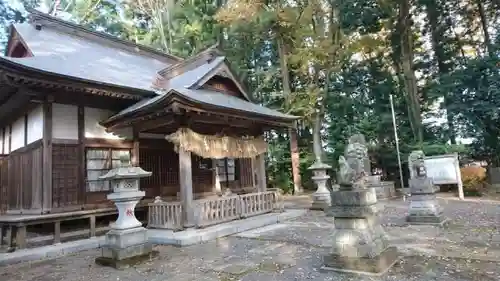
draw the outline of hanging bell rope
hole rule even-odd
[[[267,146],[268,146],[263,137],[251,137],[251,136],[239,138],[228,136],[205,135],[196,133],[188,128],[179,128],[176,132],[166,136],[166,139],[174,144],[176,151],[180,148],[186,151],[189,151],[199,156],[206,158],[220,159],[225,158],[252,158],[267,151]]]

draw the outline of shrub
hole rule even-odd
[[[468,167],[460,168],[463,185],[464,191],[464,195],[473,196],[481,196],[483,187],[486,181],[486,169],[480,167],[470,166]]]

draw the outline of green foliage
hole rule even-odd
[[[372,166],[383,170],[383,177],[396,180],[398,176],[398,166],[389,97],[393,96],[401,156],[404,166],[408,155],[412,150],[421,149],[428,155],[459,153],[461,157],[487,161],[494,165],[500,165],[500,74],[499,70],[500,30],[500,15],[496,1],[449,0],[389,1],[385,0],[299,1],[270,0],[264,1],[232,0],[224,10],[219,6],[223,1],[201,0],[161,0],[117,2],[113,1],[85,0],[60,1],[60,7],[77,23],[184,57],[190,56],[219,41],[225,53],[252,93],[254,100],[264,105],[303,117],[298,124],[300,163],[303,185],[307,188],[314,188],[307,168],[314,161],[313,151],[312,122],[319,114],[322,120],[321,137],[326,162],[336,167],[338,157],[343,153],[347,138],[354,133],[363,133],[368,141]],[[289,137],[286,131],[275,131],[265,135],[270,145],[267,164],[269,182],[288,191],[293,187]],[[24,20],[23,13],[0,1],[0,23],[5,27],[10,23]],[[440,115],[448,118],[444,124],[421,122],[418,117],[436,117]],[[409,19],[400,16],[403,3],[408,3],[412,12]],[[469,137],[475,138],[471,145],[463,145],[455,140]],[[22,2],[29,7],[37,6],[38,2]],[[444,112],[436,113],[434,109],[436,103]],[[423,140],[419,140],[417,128],[421,128]],[[415,76],[415,88],[412,87],[411,73]],[[289,85],[284,84],[284,73],[289,79]],[[47,0],[46,6],[52,7],[55,2]],[[288,64],[283,67],[283,57]],[[291,92],[285,94],[287,85]],[[410,63],[410,69],[402,67]]]

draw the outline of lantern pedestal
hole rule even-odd
[[[327,170],[332,168],[330,166],[321,162],[315,162],[312,166],[307,169],[312,170],[313,174],[312,178],[311,178],[317,187],[317,191],[311,195],[313,200],[312,204],[310,208],[312,210],[324,210],[330,207],[330,203],[331,195],[329,190],[327,186],[327,183],[330,178],[331,177],[327,174]]]
[[[100,265],[109,266],[116,268],[120,268],[129,266],[151,258],[153,254],[152,248],[152,244],[148,242],[147,230],[143,227],[141,222],[135,217],[135,207],[140,200],[145,196],[145,192],[139,190],[139,178],[152,175],[138,167],[120,167],[112,170],[100,179],[106,180],[110,180],[113,187],[114,192],[107,195],[108,199],[114,202],[118,210],[118,218],[115,223],[111,224],[111,229],[106,235],[105,240],[105,244],[102,248],[102,256],[97,258],[95,262]]]

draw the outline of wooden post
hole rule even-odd
[[[13,124],[9,125],[9,133],[8,148],[9,148],[8,151],[5,152],[9,154],[10,154],[10,153],[12,150],[12,125]]]
[[[179,148],[179,175],[180,187],[181,203],[183,208],[182,213],[183,225],[187,228],[195,226],[194,217],[194,211],[193,196],[192,177],[192,173],[191,152]]]
[[[43,140],[42,138],[43,146],[43,184],[42,207],[42,211],[45,213],[50,212],[52,205],[52,98],[48,97],[43,104],[43,114],[44,118],[43,127]]]
[[[6,154],[6,139],[5,141],[6,134],[6,130],[5,126],[2,130],[2,154]]]
[[[261,192],[265,192],[267,189],[266,173],[265,168],[265,155],[264,153],[257,156],[257,164],[258,184],[258,191]]]
[[[217,163],[218,163],[218,160],[216,159],[212,159],[212,165],[214,169],[214,193],[219,194],[223,193],[222,192],[221,188],[219,171]]]
[[[6,227],[2,224],[0,224],[0,246],[4,244],[4,239]]]
[[[60,243],[61,241],[61,231],[60,226],[61,222],[59,221],[55,221],[54,224],[54,244]]]
[[[256,178],[257,174],[257,168],[256,157],[252,157],[251,160],[251,172],[252,182],[252,186],[254,190],[258,190],[258,179]]]
[[[25,114],[24,117],[24,146],[27,146],[28,144],[28,114]]]
[[[96,218],[93,214],[89,219],[89,237],[91,238],[96,236]]]
[[[85,143],[85,108],[83,105],[79,105],[77,111],[78,140],[78,181],[79,189],[78,196],[79,196],[78,200],[78,204],[85,205],[86,201],[86,197],[85,195],[87,186],[86,185],[86,166]]]
[[[17,226],[16,240],[16,244],[18,249],[22,249],[26,248],[26,234],[27,234],[25,225],[21,225]]]

